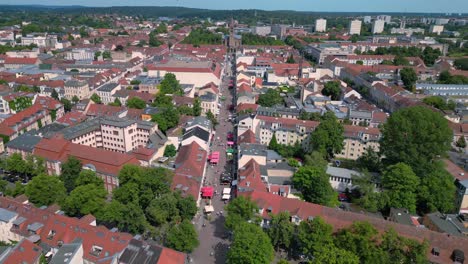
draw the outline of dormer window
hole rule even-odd
[[[103,249],[104,248],[94,245],[93,244],[90,254],[92,254],[94,256],[99,256],[101,253]]]
[[[54,235],[55,237],[56,231],[52,230],[50,230],[48,235],[47,238],[48,239],[50,240],[53,239]]]
[[[433,249],[432,247],[431,254],[434,256],[439,256],[440,254],[440,249],[436,247],[434,247]]]

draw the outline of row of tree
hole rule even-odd
[[[227,263],[249,263],[254,264],[271,263],[274,257],[274,248],[278,251],[283,250],[291,257],[302,256],[311,263],[333,263],[337,264],[352,263],[396,263],[427,263],[426,254],[428,245],[427,240],[421,243],[415,240],[401,237],[392,228],[381,233],[368,222],[355,222],[350,226],[335,233],[332,226],[328,224],[320,217],[304,220],[298,225],[292,224],[290,212],[281,212],[277,214],[270,214],[270,219],[262,229],[259,224],[261,220],[258,214],[258,207],[248,198],[241,196],[231,202],[227,207],[226,227],[233,231],[233,240],[228,255]]]
[[[134,165],[126,165],[119,173],[118,181],[120,186],[112,191],[112,202],[107,202],[108,194],[105,188],[103,180],[92,170],[83,170],[81,162],[72,156],[62,164],[60,176],[49,176],[44,173],[44,165],[38,170],[39,162],[34,163],[36,168],[29,168],[32,160],[22,161],[21,157],[14,153],[4,165],[12,171],[20,171],[19,165],[30,169],[27,173],[34,174],[33,178],[26,186],[19,184],[7,193],[14,196],[25,193],[31,202],[37,206],[49,205],[57,203],[68,216],[81,217],[88,214],[95,215],[99,223],[111,227],[117,227],[121,230],[135,234],[143,234],[154,239],[164,245],[180,251],[189,252],[199,244],[195,229],[190,221],[197,211],[195,200],[191,196],[183,197],[177,192],[171,192],[169,187],[172,180],[172,172],[163,168],[144,168]],[[3,180],[0,185],[4,189],[5,187]]]

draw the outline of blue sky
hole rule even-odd
[[[468,13],[468,0],[230,0],[128,0],[40,0],[0,0],[0,4],[29,4],[52,5],[74,5],[97,6],[105,6],[126,5],[133,6],[137,5],[144,6],[178,6],[215,9],[247,9],[282,10],[319,11],[351,11],[374,12],[411,12],[446,13],[448,12],[457,13],[461,12]]]

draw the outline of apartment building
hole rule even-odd
[[[54,48],[57,43],[58,43],[57,36],[58,35],[52,35],[45,33],[38,33],[34,34],[29,34],[25,36],[21,37],[21,45],[26,46],[33,44],[37,45],[40,48]]]
[[[355,160],[359,158],[363,154],[370,148],[377,152],[379,151],[379,141],[381,137],[381,131],[377,128],[345,125],[344,128],[344,135],[345,139],[344,142],[344,146],[342,152],[336,155],[337,158],[341,158]]]
[[[183,84],[191,84],[197,87],[202,87],[208,83],[212,82],[217,85],[219,85],[221,81],[222,69],[221,65],[218,64],[211,61],[183,61],[171,60],[165,63],[150,65],[147,66],[148,72],[148,76],[151,77],[163,78],[166,73],[173,73],[176,77],[179,82]]]
[[[113,95],[118,91],[121,90],[121,85],[117,83],[108,83],[99,87],[96,91],[98,96],[100,97],[103,104],[108,104],[114,102],[115,98]]]
[[[146,146],[148,143],[152,134],[156,132],[158,127],[157,124],[148,121],[132,120],[124,118],[120,118],[107,116],[108,117],[100,117],[86,121],[72,127],[67,128],[61,132],[64,136],[65,139],[73,143],[117,152],[126,153],[134,150],[141,146]]]
[[[315,32],[324,32],[326,31],[326,27],[327,21],[326,19],[317,19],[315,25]]]
[[[67,52],[66,54],[66,58],[67,60],[90,61],[94,60],[94,51],[93,51],[89,49],[72,49],[72,50]]]
[[[429,31],[431,33],[433,33],[439,35],[444,31],[444,26],[442,25],[431,25]]]
[[[73,80],[66,81],[64,85],[64,96],[69,100],[70,100],[75,96],[79,98],[80,100],[88,98],[91,96],[91,92],[89,86],[87,82],[82,80],[77,80],[73,79]]]
[[[219,103],[218,97],[215,93],[207,92],[200,96],[199,97],[201,103],[202,113],[204,115],[206,115],[209,111],[215,115],[216,117],[219,113],[219,112],[218,101]]]
[[[361,31],[361,27],[362,23],[360,20],[351,20],[349,24],[349,32],[348,30],[349,35],[360,35]]]
[[[253,29],[253,33],[257,35],[264,36],[266,36],[270,34],[272,29],[271,30],[271,26],[255,26]]]
[[[379,34],[383,32],[384,31],[385,21],[383,20],[375,20],[372,25],[372,34]]]

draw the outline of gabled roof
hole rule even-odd
[[[238,144],[245,143],[251,143],[249,144],[257,143],[257,141],[255,133],[250,129],[248,129],[242,134],[238,137]]]

